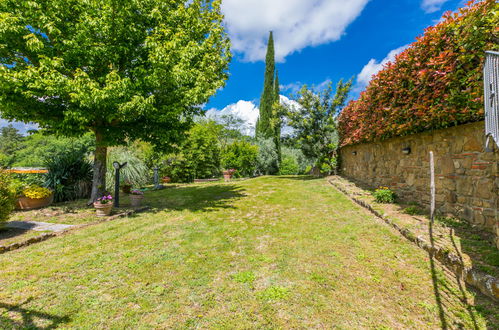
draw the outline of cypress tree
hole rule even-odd
[[[272,115],[272,108],[275,98],[274,80],[275,66],[275,56],[273,35],[272,30],[269,34],[266,57],[266,66],[264,80],[264,87],[260,102],[260,113],[256,128],[256,138],[272,138],[274,134],[271,123]]]
[[[272,121],[274,124],[273,131],[273,135],[274,143],[276,147],[278,158],[278,164],[280,167],[281,159],[281,145],[280,141],[281,131],[281,116],[278,112],[281,110],[277,107],[276,109],[273,109],[272,116]],[[278,71],[276,70],[275,78],[274,83],[274,101],[273,105],[279,106],[280,102],[280,89],[279,84]]]

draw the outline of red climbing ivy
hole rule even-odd
[[[350,102],[339,116],[339,127],[342,145],[372,141],[481,120],[484,116],[483,101],[483,74],[484,50],[499,50],[499,4],[494,0],[474,1],[454,13],[447,12],[440,23],[425,30],[424,34],[373,77],[366,90],[362,92],[358,100]]]

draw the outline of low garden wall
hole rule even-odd
[[[342,175],[371,187],[386,186],[395,191],[400,199],[407,202],[416,202],[425,207],[429,208],[430,196],[429,151],[433,151],[435,156],[436,192],[436,203],[437,211],[443,214],[450,214],[464,219],[493,233],[499,249],[499,225],[498,221],[499,189],[499,150],[491,140],[491,152],[485,152],[484,121],[472,123],[434,131],[393,138],[379,142],[364,143],[342,147],[340,151],[341,163],[340,168]],[[408,147],[410,151],[407,155]]]

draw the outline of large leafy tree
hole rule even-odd
[[[337,85],[334,95],[331,82],[326,89],[317,92],[305,86],[300,90],[296,99],[298,106],[293,106],[287,110],[287,114],[290,126],[294,128],[294,133],[299,145],[305,156],[316,160],[316,165],[320,168],[326,167],[328,172],[335,171],[336,151],[338,145],[337,122],[337,117],[342,108],[344,107],[352,84],[352,79],[345,83],[341,79]]]
[[[218,88],[223,87],[230,58],[229,41],[223,28],[219,0],[119,0],[35,0],[31,1],[3,0],[0,4],[0,99],[2,117],[27,122],[36,122],[42,127],[67,136],[78,136],[89,131],[94,134],[96,144],[92,193],[92,201],[101,193],[105,186],[107,146],[124,144],[136,139],[147,141],[160,148],[166,148],[180,139],[191,124],[193,116],[200,112],[198,105],[204,103]]]

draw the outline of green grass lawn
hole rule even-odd
[[[146,213],[85,228],[70,234],[0,255],[0,328],[26,327],[129,328],[346,328],[436,328],[443,327],[485,328],[497,325],[498,307],[487,299],[460,286],[453,276],[413,245],[355,205],[323,180],[300,177],[264,177],[233,183],[215,183],[179,186],[147,194],[148,203],[154,207]]]

